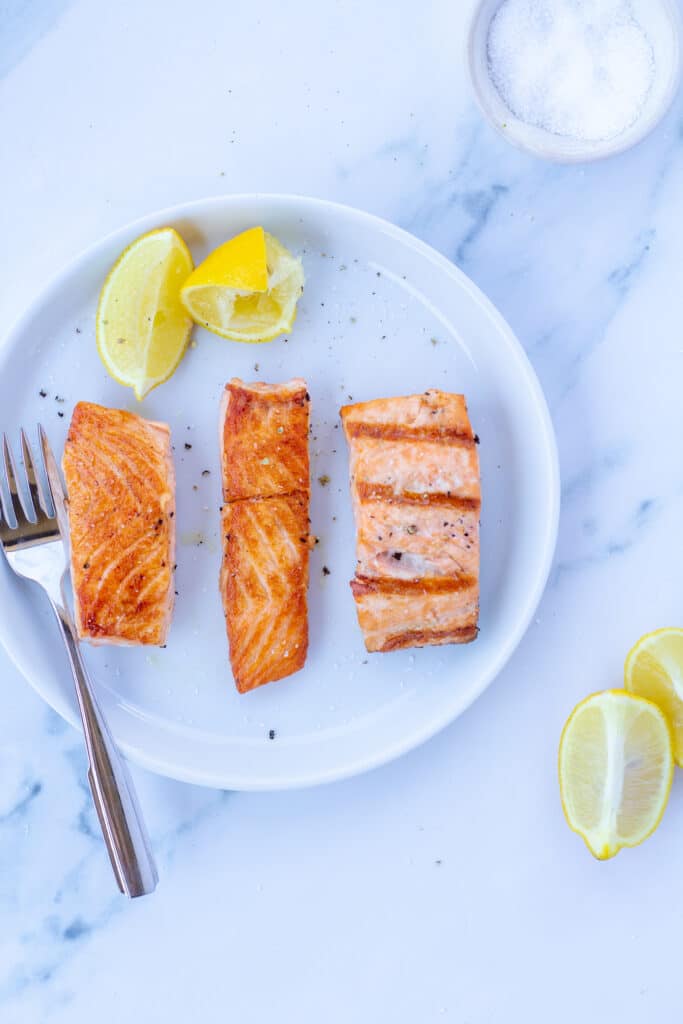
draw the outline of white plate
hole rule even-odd
[[[320,783],[362,772],[415,747],[457,717],[495,677],[520,641],[540,598],[554,552],[559,506],[559,478],[554,434],[540,387],[520,345],[495,309],[456,267],[420,241],[388,223],[353,209],[307,198],[257,195],[208,199],[155,213],[113,234],[80,256],[49,286],[11,332],[0,352],[0,403],[2,427],[10,432],[42,421],[57,452],[61,452],[72,407],[80,398],[130,409],[171,424],[178,482],[178,600],[167,649],[84,648],[103,708],[118,743],[132,759],[155,771],[190,782],[236,789],[274,789]],[[422,391],[431,386],[467,394],[473,426],[482,439],[481,632],[475,644],[371,655],[365,652],[348,583],[354,568],[354,534],[347,478],[347,454],[337,412],[341,403]],[[311,557],[309,656],[303,672],[241,697],[231,679],[217,579],[220,557],[219,505],[221,500],[217,440],[218,401],[225,381],[232,376],[273,381],[304,375],[312,397],[312,530],[321,540]],[[234,344],[202,331],[175,376],[138,406],[130,393],[108,377],[95,351],[94,318],[99,288],[116,256],[138,234],[169,223],[182,232],[197,262],[225,238],[260,223],[303,257],[307,281],[293,335],[266,345]],[[13,578],[3,562],[0,566],[0,640],[29,682],[67,721],[78,722],[72,685],[46,603],[34,588]]]

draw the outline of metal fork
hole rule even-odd
[[[21,446],[25,473],[22,487],[18,486],[19,474],[7,438],[4,434],[0,464],[0,542],[12,570],[19,576],[37,583],[46,593],[58,622],[66,648],[75,684],[89,763],[88,776],[96,809],[119,889],[130,897],[145,895],[155,890],[158,878],[149,840],[130,775],[115,745],[96,700],[80,651],[76,633],[65,595],[65,579],[68,568],[68,524],[63,490],[58,469],[43,428],[39,425],[38,430],[48,491],[42,485],[25,432],[21,429]]]

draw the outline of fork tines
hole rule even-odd
[[[6,434],[3,434],[2,447],[2,459],[0,465],[0,515],[11,530],[37,524],[43,518],[54,519],[54,509],[36,466],[31,446],[23,427],[20,431],[20,442],[24,472],[16,461]],[[43,451],[48,439],[39,424],[40,456],[42,473],[46,473]]]

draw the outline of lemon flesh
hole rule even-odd
[[[643,636],[628,654],[625,665],[625,690],[651,700],[659,706],[669,721],[673,737],[674,758],[677,765],[683,766],[683,628],[664,628]]]
[[[607,691],[587,698],[574,709],[563,730],[559,753],[559,778],[563,810],[570,827],[582,837],[595,857],[606,860],[623,848],[638,845],[655,830],[661,819],[667,803],[673,775],[673,756],[670,730],[662,711],[649,701],[622,691]]]
[[[109,274],[102,289],[97,312],[96,329],[98,351],[107,370],[113,378],[123,385],[131,387],[139,400],[171,376],[179,364],[187,347],[192,321],[180,300],[180,288],[193,270],[192,258],[183,240],[173,228],[161,228],[139,237],[123,252]]]
[[[276,239],[259,226],[242,233],[213,251],[184,284],[181,293],[182,302],[196,323],[223,337],[238,341],[255,343],[269,341],[292,328],[296,315],[296,306],[304,287],[304,275],[301,261],[295,257]]]

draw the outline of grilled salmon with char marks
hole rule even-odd
[[[310,400],[305,381],[298,379],[277,386],[261,383],[247,384],[236,378],[227,383],[221,409],[220,433],[223,482],[223,557],[220,580],[234,680],[240,693],[297,672],[305,664],[308,642],[307,593],[308,580],[310,483],[308,441]]]
[[[62,462],[67,487],[71,548],[71,570],[74,593],[76,626],[80,638],[94,644],[143,645],[162,645],[166,642],[174,604],[173,574],[175,555],[175,480],[168,425],[149,421],[128,412],[80,401],[74,409]]]
[[[478,455],[464,397],[432,389],[421,395],[371,401],[341,408],[341,415],[350,451],[351,491],[357,530],[357,566],[351,586],[368,651],[387,651],[405,647],[467,642],[477,638],[479,599],[479,541],[480,485]]]

